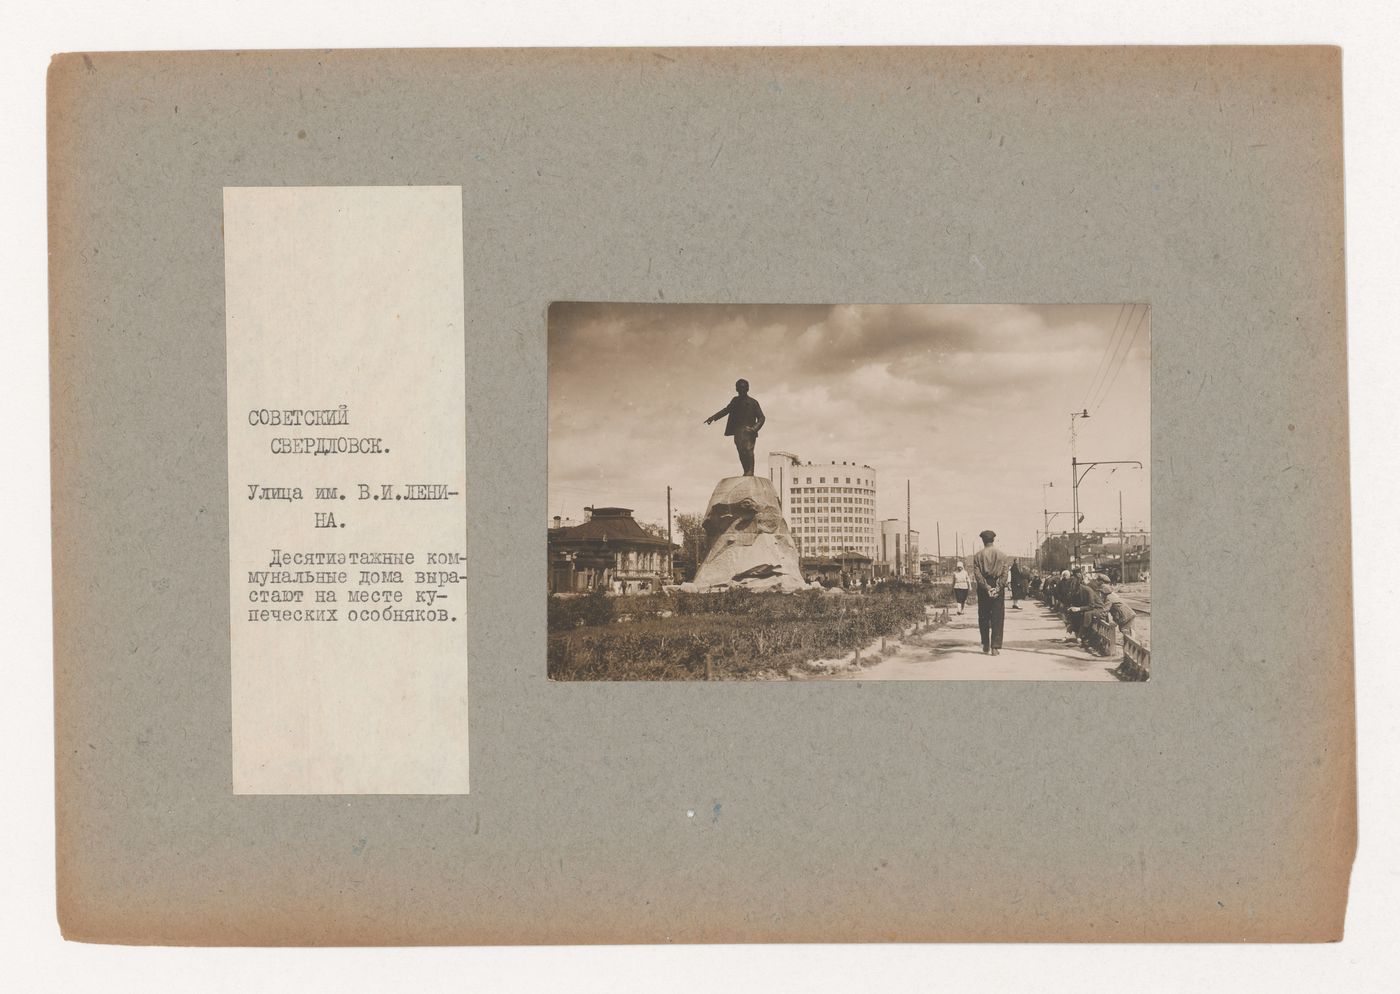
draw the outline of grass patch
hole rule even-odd
[[[705,680],[707,658],[714,679],[762,679],[785,676],[790,669],[811,660],[841,655],[882,636],[893,636],[925,616],[925,609],[939,594],[922,588],[894,588],[867,595],[830,595],[812,591],[788,595],[733,590],[711,594],[664,594],[629,597],[589,596],[572,598],[551,598],[549,612],[548,675],[554,680]]]

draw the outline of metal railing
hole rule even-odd
[[[1150,679],[1150,649],[1131,636],[1123,636],[1123,658],[1115,672],[1121,679],[1139,682],[1144,682]]]
[[[1122,680],[1132,682],[1144,682],[1150,679],[1150,648],[1130,635],[1123,635],[1121,642],[1122,657],[1117,668],[1112,672]],[[1094,617],[1085,635],[1091,647],[1103,655],[1111,657],[1119,652],[1119,631],[1109,618],[1100,615]],[[1056,604],[1055,611],[1063,619],[1068,620],[1070,613],[1066,606]],[[1045,593],[1041,592],[1037,595],[1042,603],[1048,602]]]
[[[1104,656],[1111,656],[1116,654],[1118,650],[1118,630],[1111,620],[1102,616],[1094,616],[1090,627],[1087,633],[1087,640],[1095,651]]]

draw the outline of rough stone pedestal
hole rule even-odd
[[[742,587],[754,590],[796,591],[807,588],[800,571],[798,551],[780,509],[777,494],[771,482],[764,477],[738,476],[720,480],[709,501],[704,526],[711,543],[709,550],[695,577],[694,584],[701,591],[722,587]]]

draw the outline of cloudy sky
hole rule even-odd
[[[936,522],[945,554],[952,554],[956,533],[966,545],[984,527],[995,530],[1007,551],[1027,555],[1043,522],[1043,492],[1051,512],[1070,508],[1071,411],[1089,410],[1090,418],[1075,420],[1080,460],[1141,460],[1145,468],[1100,466],[1090,472],[1079,489],[1084,530],[1117,527],[1120,489],[1126,528],[1150,528],[1149,402],[1150,318],[1143,304],[1053,305],[738,306],[641,304],[555,304],[549,315],[549,514],[581,519],[585,504],[632,506],[639,520],[664,523],[666,486],[671,485],[675,510],[702,512],[717,480],[741,473],[732,440],[702,421],[727,404],[739,377],[747,378],[768,419],[757,447],[757,473],[765,476],[767,452],[784,449],[806,460],[853,460],[876,468],[879,518],[905,517],[905,479],[912,482],[912,528],[922,533],[921,552],[934,552]],[[1053,531],[1071,528],[1067,512],[1052,522]]]

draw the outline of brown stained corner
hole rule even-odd
[[[78,154],[74,125],[76,96],[89,62],[84,55],[54,55],[47,72],[47,110],[50,382],[52,527],[51,550],[53,567],[54,687],[56,806],[55,828],[58,918],[63,935],[69,935],[80,889],[73,886],[68,857],[76,845],[71,828],[72,803],[68,787],[70,780],[63,748],[65,731],[69,726],[64,704],[71,699],[70,672],[64,664],[81,614],[67,585],[75,577],[76,552],[63,537],[71,531],[73,507],[64,499],[75,453],[70,435],[72,390],[63,331],[69,326],[65,310],[72,270],[78,254],[64,209],[68,204],[65,190],[78,167],[73,161]]]

